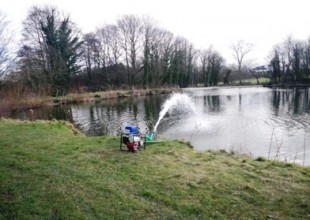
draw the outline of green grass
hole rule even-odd
[[[141,151],[134,153],[120,151],[118,147],[119,141],[118,137],[85,137],[65,122],[52,121],[22,122],[10,120],[0,120],[0,219],[310,219],[310,168],[296,165],[251,158],[244,156],[222,152],[211,152],[199,153],[190,148],[187,144],[175,141],[171,141],[152,145]]]
[[[255,78],[251,78],[251,79],[242,80],[242,83],[247,84],[255,85],[257,84],[257,80]],[[259,84],[265,84],[270,82],[270,78],[260,77],[262,78],[258,78],[259,82]],[[239,84],[239,81],[238,82]]]
[[[257,80],[254,78],[250,78],[252,79],[242,79],[241,81],[241,85],[257,85]],[[259,85],[261,85],[269,83],[271,81],[270,78],[264,77],[260,77],[259,79],[258,77],[259,83]],[[230,85],[233,86],[240,85],[239,82],[239,80],[235,80],[231,82],[228,86]],[[219,82],[218,85],[220,86],[224,85],[223,82]]]

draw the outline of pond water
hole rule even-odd
[[[157,136],[161,139],[180,139],[191,142],[195,149],[201,151],[219,149],[231,150],[241,153],[246,153],[256,157],[261,156],[272,159],[293,162],[310,166],[310,88],[296,89],[274,89],[259,87],[221,87],[219,88],[195,88],[181,90],[185,98],[181,98],[164,116],[157,127]],[[126,124],[134,124],[139,126],[142,133],[153,129],[162,108],[167,100],[171,100],[176,94],[158,95],[136,98],[127,98],[103,101],[95,103],[86,103],[70,105],[64,105],[53,107],[45,107],[33,111],[17,112],[12,115],[13,118],[28,119],[61,119],[70,121],[85,134],[89,136],[96,135],[118,135]]]

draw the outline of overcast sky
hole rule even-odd
[[[59,10],[70,14],[71,18],[81,29],[85,33],[93,31],[99,26],[106,24],[113,23],[120,17],[125,14],[144,15],[148,15],[157,21],[158,26],[169,30],[176,35],[180,35],[186,38],[195,45],[197,49],[207,48],[212,44],[224,57],[228,63],[233,62],[232,52],[230,48],[231,44],[239,40],[243,40],[254,44],[254,49],[248,57],[258,64],[263,64],[267,62],[266,59],[274,45],[281,42],[290,35],[295,39],[306,40],[310,37],[310,0],[108,0],[86,0],[88,1],[77,0],[0,0],[0,8],[15,29],[16,36],[18,36],[21,28],[22,21],[26,18],[28,10],[31,6],[36,5],[42,6],[47,5],[51,5],[56,6]]]

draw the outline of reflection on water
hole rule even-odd
[[[229,88],[187,89],[182,91],[189,95],[194,103],[196,111],[191,114],[184,114],[179,110],[169,112],[160,123],[157,131],[160,138],[189,140],[197,150],[220,149],[233,150],[251,154],[255,156],[261,156],[304,164],[310,166],[310,89],[271,89],[259,87]],[[104,101],[96,103],[87,103],[38,109],[33,112],[18,112],[12,117],[27,119],[59,119],[68,120],[75,124],[81,131],[88,135],[117,135],[126,124],[134,124],[139,126],[142,132],[152,128],[157,120],[163,103],[170,96],[151,96],[143,98],[129,98]]]
[[[117,135],[126,124],[134,124],[139,126],[142,131],[146,131],[150,125],[147,125],[151,122],[158,116],[160,110],[161,102],[161,97],[159,96],[157,97],[135,98],[107,101],[104,102],[79,105],[72,106],[72,115],[73,121],[82,131],[88,135]]]
[[[266,88],[221,88],[217,89],[189,89],[185,91],[195,98],[196,107],[200,113],[198,115],[187,118],[174,124],[175,126],[162,130],[163,136],[167,138],[174,135],[191,141],[197,150],[215,149],[223,149],[250,153],[254,156],[262,156],[294,162],[298,162],[302,164],[304,155],[306,156],[305,164],[310,165],[310,117],[309,112],[310,110],[309,89],[274,90]],[[189,126],[187,127],[180,127],[181,123]]]

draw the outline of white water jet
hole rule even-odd
[[[185,110],[189,112],[193,112],[196,113],[195,105],[192,101],[190,97],[186,94],[176,93],[174,93],[170,98],[166,100],[159,115],[158,121],[156,123],[154,127],[154,132],[156,132],[158,126],[161,121],[167,112],[177,108],[179,110],[183,111]]]

